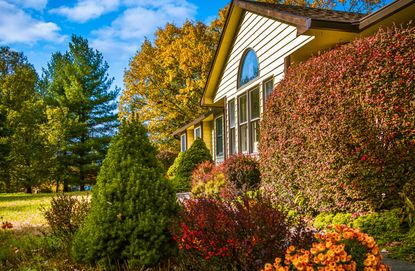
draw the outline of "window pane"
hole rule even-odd
[[[250,112],[251,118],[249,119],[254,119],[259,118],[260,114],[260,109],[259,94],[259,90],[258,88],[250,92]]]
[[[196,129],[195,127],[194,134],[195,139],[201,138],[201,127],[197,127]]]
[[[240,126],[240,134],[239,138],[240,146],[240,151],[243,152],[247,152],[248,150],[248,126],[245,124]]]
[[[220,118],[217,118],[215,122],[216,122],[216,156],[222,156],[224,155],[223,136],[223,121],[222,123],[223,118],[222,117],[218,117]]]
[[[258,145],[260,133],[259,120],[256,121],[252,122],[251,123],[251,135],[252,141],[251,146],[252,152],[257,153],[258,151]]]
[[[244,58],[241,64],[242,66],[240,69],[239,82],[239,86],[242,86],[246,84],[250,81],[258,76],[258,61],[254,51],[253,50],[249,50],[244,56]]]
[[[235,154],[236,152],[236,137],[235,128],[231,128],[229,132],[229,142],[230,150],[230,154]]]
[[[268,81],[264,84],[265,100],[267,100],[271,94],[273,90],[273,79],[272,79]]]
[[[229,116],[229,120],[230,128],[236,127],[235,126],[235,101],[233,100],[229,102],[229,108],[228,106]]]
[[[247,98],[246,94],[239,98],[239,111],[238,113],[239,117],[239,121],[240,123],[244,123],[247,122]]]
[[[183,153],[186,149],[186,136],[184,133],[181,137],[181,150]]]

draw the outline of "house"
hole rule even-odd
[[[232,0],[222,34],[209,74],[200,106],[210,107],[210,111],[174,132],[175,136],[180,138],[181,151],[185,151],[196,138],[203,138],[216,162],[220,162],[230,155],[237,153],[257,154],[260,130],[259,124],[267,99],[286,71],[291,64],[307,60],[311,56],[340,44],[346,43],[358,37],[371,35],[380,28],[407,23],[415,19],[415,0],[398,0],[369,15],[266,3],[243,0]]]

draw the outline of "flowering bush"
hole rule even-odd
[[[410,26],[379,31],[373,36],[356,40],[290,68],[269,99],[261,124],[260,155],[262,182],[269,192],[278,196],[278,200],[284,201],[292,207],[307,212],[349,212],[368,211],[398,207],[401,203],[399,193],[407,182],[415,179],[413,167],[415,163],[415,99],[415,27]]]
[[[344,270],[360,270],[364,271],[375,270],[389,270],[391,269],[381,262],[381,258],[380,251],[373,238],[366,234],[362,233],[357,229],[350,228],[344,225],[336,225],[334,231],[324,234],[316,234],[315,236],[320,243],[313,243],[312,247],[308,250],[304,249],[298,249],[291,245],[287,250],[284,259],[277,257],[273,265],[268,263],[262,271],[297,270],[331,270],[335,271]]]
[[[273,259],[276,252],[282,255],[290,242],[311,244],[312,235],[301,223],[295,227],[287,222],[286,215],[274,209],[268,200],[262,199],[254,200],[246,198],[239,201],[221,201],[214,199],[199,198],[185,202],[177,224],[173,230],[174,238],[179,246],[181,259],[186,268],[198,266],[198,270],[258,270],[265,262]]]
[[[231,183],[226,180],[223,171],[223,165],[216,165],[210,161],[206,161],[198,165],[199,166],[192,172],[192,195],[196,197],[202,197],[200,196],[219,198],[217,197],[228,198],[232,198],[236,193],[236,187]]]
[[[248,155],[238,154],[230,156],[223,164],[225,176],[227,180],[235,184],[239,188],[254,188],[258,186],[260,182],[260,178],[259,163],[257,159]]]

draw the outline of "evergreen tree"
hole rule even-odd
[[[139,122],[122,123],[119,129],[119,133],[114,137],[97,179],[97,183],[93,191],[92,208],[84,224],[74,237],[72,251],[76,260],[92,263],[97,262],[107,265],[126,264],[145,266],[156,264],[171,252],[173,244],[167,229],[176,211],[175,195],[167,181],[163,179],[162,168],[156,157],[156,151],[147,138],[147,131]]]
[[[87,40],[77,36],[72,36],[68,51],[64,54],[58,53],[53,54],[50,62],[44,71],[40,87],[45,99],[50,107],[59,109],[66,114],[65,122],[67,122],[62,131],[62,138],[57,147],[59,155],[58,161],[61,165],[63,175],[66,186],[70,182],[81,185],[82,190],[84,183],[94,183],[101,163],[107,151],[109,142],[118,124],[117,117],[115,112],[116,106],[115,100],[118,94],[118,89],[111,90],[113,79],[108,77],[108,64],[104,61],[101,53],[89,47]]]
[[[175,176],[173,176],[172,180],[175,187],[178,192],[186,191],[190,191],[191,182],[191,178],[193,170],[201,163],[205,161],[212,161],[212,157],[209,150],[204,142],[201,138],[197,138],[193,143],[189,149],[184,153],[181,159],[178,159],[177,169],[175,171]]]

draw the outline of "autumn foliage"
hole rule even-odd
[[[264,188],[278,198],[291,206],[308,212],[319,211],[355,211],[390,208],[399,205],[399,193],[406,183],[415,178],[415,92],[415,28],[409,26],[382,30],[373,36],[359,39],[330,51],[291,68],[275,90],[266,107],[261,125],[260,159]]]
[[[287,222],[287,218],[285,214],[274,209],[270,201],[263,199],[250,199],[245,197],[238,201],[228,201],[202,198],[189,200],[184,203],[184,207],[179,216],[176,226],[173,231],[174,237],[180,249],[180,258],[184,266],[191,270],[196,267],[200,270],[258,270],[267,262],[272,260],[277,255],[282,255],[287,248],[289,244],[311,244],[312,236],[303,224],[293,225]]]

